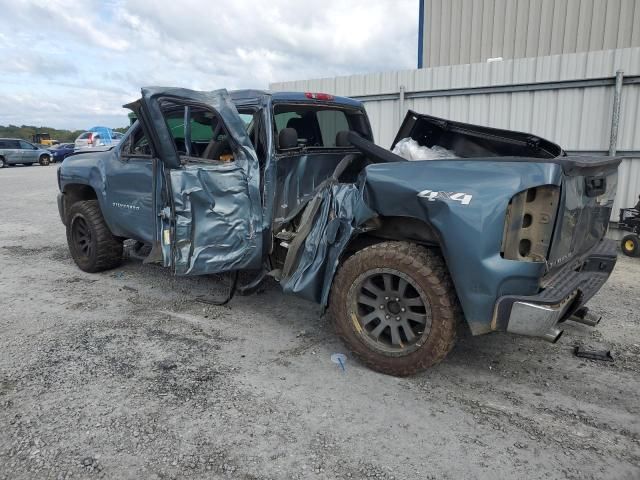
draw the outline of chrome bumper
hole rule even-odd
[[[514,302],[506,331],[517,334],[540,337],[554,344],[564,332],[556,326],[560,321],[564,319],[564,315],[571,306],[578,293],[577,291],[572,295],[559,304],[551,306],[518,301]]]
[[[617,258],[616,241],[606,239],[601,242],[585,256],[581,264],[569,266],[558,274],[539,294],[532,296],[504,296],[497,300],[494,318],[494,329],[524,335],[539,337],[555,343],[563,333],[557,325],[566,320],[571,320],[575,314],[575,322],[596,326],[597,320],[585,317],[587,310],[584,306],[597,292],[607,280],[615,265]]]

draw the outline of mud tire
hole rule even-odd
[[[68,212],[66,228],[68,246],[73,259],[80,269],[86,272],[93,273],[115,268],[121,264],[123,259],[123,241],[112,234],[105,222],[100,210],[97,200],[79,201],[72,205]]]
[[[371,369],[393,376],[408,376],[424,370],[442,361],[454,346],[458,323],[463,318],[455,290],[442,257],[433,251],[417,245],[406,242],[383,242],[365,248],[347,259],[337,272],[330,294],[329,312],[338,335],[350,349],[352,353]],[[353,311],[352,286],[363,273],[382,268],[392,268],[411,278],[425,294],[430,304],[431,314],[431,328],[424,343],[406,354],[401,352],[392,354],[375,349],[364,339],[363,328],[357,325],[357,314]]]

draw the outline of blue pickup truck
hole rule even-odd
[[[68,157],[58,169],[58,204],[73,259],[83,271],[96,272],[116,267],[122,261],[125,238],[146,246],[144,262],[158,262],[180,276],[229,272],[232,282],[227,296],[211,302],[226,303],[235,292],[246,293],[270,275],[287,291],[327,307],[338,334],[358,358],[372,368],[391,375],[410,375],[442,360],[453,346],[458,323],[464,320],[474,335],[505,331],[557,341],[567,320],[593,325],[598,321],[584,304],[601,288],[616,264],[616,244],[605,238],[616,188],[619,158],[568,156],[559,146],[534,135],[461,123],[409,111],[392,146],[406,138],[424,147],[449,150],[451,157],[411,162],[373,143],[371,128],[363,105],[356,100],[318,93],[274,93],[257,90],[197,92],[180,88],[143,88],[141,98],[127,106],[138,118],[118,146]]]

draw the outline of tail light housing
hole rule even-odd
[[[519,193],[512,198],[507,209],[501,249],[502,258],[513,260],[533,262],[547,262],[560,196],[560,187],[553,185],[544,185],[528,189]]]

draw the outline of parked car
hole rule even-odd
[[[139,118],[119,145],[107,151],[74,155],[60,166],[58,204],[72,257],[80,269],[91,273],[117,267],[123,259],[123,238],[149,245],[145,262],[158,262],[180,276],[231,272],[232,283],[225,297],[208,299],[213,304],[227,303],[235,292],[248,293],[269,275],[277,280],[285,292],[294,293],[327,307],[339,336],[362,362],[386,374],[409,375],[441,361],[453,347],[458,321],[464,319],[474,335],[498,331],[535,336],[554,342],[560,338],[562,321],[570,320],[590,325],[598,322],[584,304],[602,287],[616,264],[616,243],[605,238],[616,188],[619,158],[567,156],[560,146],[534,135],[455,122],[409,111],[392,146],[409,137],[423,147],[447,148],[452,158],[411,162],[374,143],[366,111],[359,101],[325,94],[246,91],[199,92],[172,88],[145,88],[139,100],[127,105]],[[252,275],[248,282],[238,285],[239,271]]]
[[[75,150],[78,151],[108,146],[117,145],[123,137],[123,134],[115,131],[107,127],[92,127],[89,131],[83,132],[75,141]]]
[[[92,148],[104,145],[104,142],[100,135],[94,132],[87,131],[80,134],[75,140],[74,145],[75,150],[80,150],[85,149]]]
[[[49,165],[51,159],[51,155],[49,151],[41,148],[26,141],[20,139],[0,138],[0,168],[11,165],[18,164],[30,165],[37,163],[44,166]]]
[[[112,134],[112,144],[116,145],[124,138],[124,134],[119,132],[114,131]]]
[[[64,143],[49,149],[49,151],[51,154],[51,162],[60,162],[62,161],[74,152],[75,147],[74,143]]]

